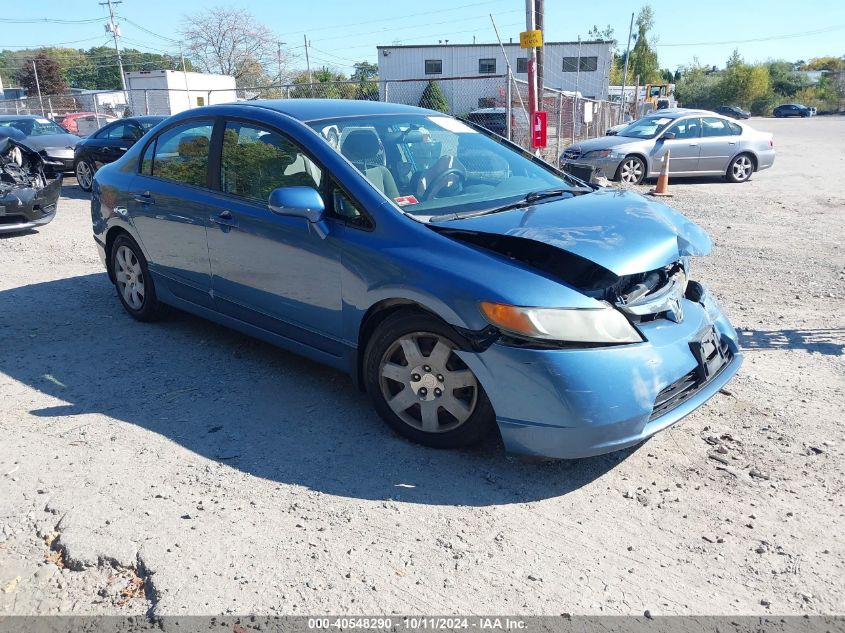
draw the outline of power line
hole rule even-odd
[[[832,26],[814,30],[796,33],[739,40],[701,42],[670,43],[664,44],[658,43],[654,46],[665,47],[704,46],[713,46],[762,42],[803,37],[845,29],[845,24]]]
[[[99,22],[104,18],[101,17],[87,19],[71,20],[52,18],[40,18],[26,19],[4,18],[0,18],[0,23],[23,24],[48,23],[67,24],[79,24]]]

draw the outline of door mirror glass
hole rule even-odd
[[[325,211],[325,205],[321,196],[314,188],[305,186],[278,187],[271,192],[268,201],[268,207],[276,214],[288,216],[303,217],[313,223],[320,222],[323,218]]]
[[[676,134],[673,132],[667,132],[662,135],[662,140],[672,140],[676,138]]]

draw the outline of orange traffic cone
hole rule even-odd
[[[669,171],[670,151],[668,147],[662,159],[660,174],[658,177],[657,183],[655,188],[648,192],[649,195],[666,197],[670,197],[674,194],[669,193],[668,188],[669,182]]]

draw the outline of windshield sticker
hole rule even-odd
[[[36,118],[35,121],[41,124],[49,124],[50,122],[51,121],[45,118]]]
[[[672,120],[673,119],[667,118],[660,118],[655,121],[657,125],[662,125]]]
[[[412,195],[408,195],[404,196],[400,196],[393,199],[400,207],[409,205],[418,204],[418,200]]]
[[[445,130],[456,133],[477,133],[476,131],[462,122],[451,117],[439,116],[431,116],[427,119],[429,120]]]

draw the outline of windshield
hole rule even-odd
[[[405,211],[415,215],[430,216],[487,210],[522,199],[527,193],[557,188],[571,189],[578,186],[549,167],[545,167],[499,141],[478,131],[458,120],[444,115],[399,114],[367,117],[349,117],[311,122],[311,126],[333,147],[343,155],[376,187]]]
[[[647,117],[635,121],[619,131],[616,135],[626,137],[642,139],[649,139],[654,138],[659,134],[671,123],[673,119],[666,117]]]
[[[66,130],[47,118],[22,118],[18,119],[4,120],[0,121],[0,127],[12,127],[18,130],[27,136],[40,136],[56,134],[68,134]]]

